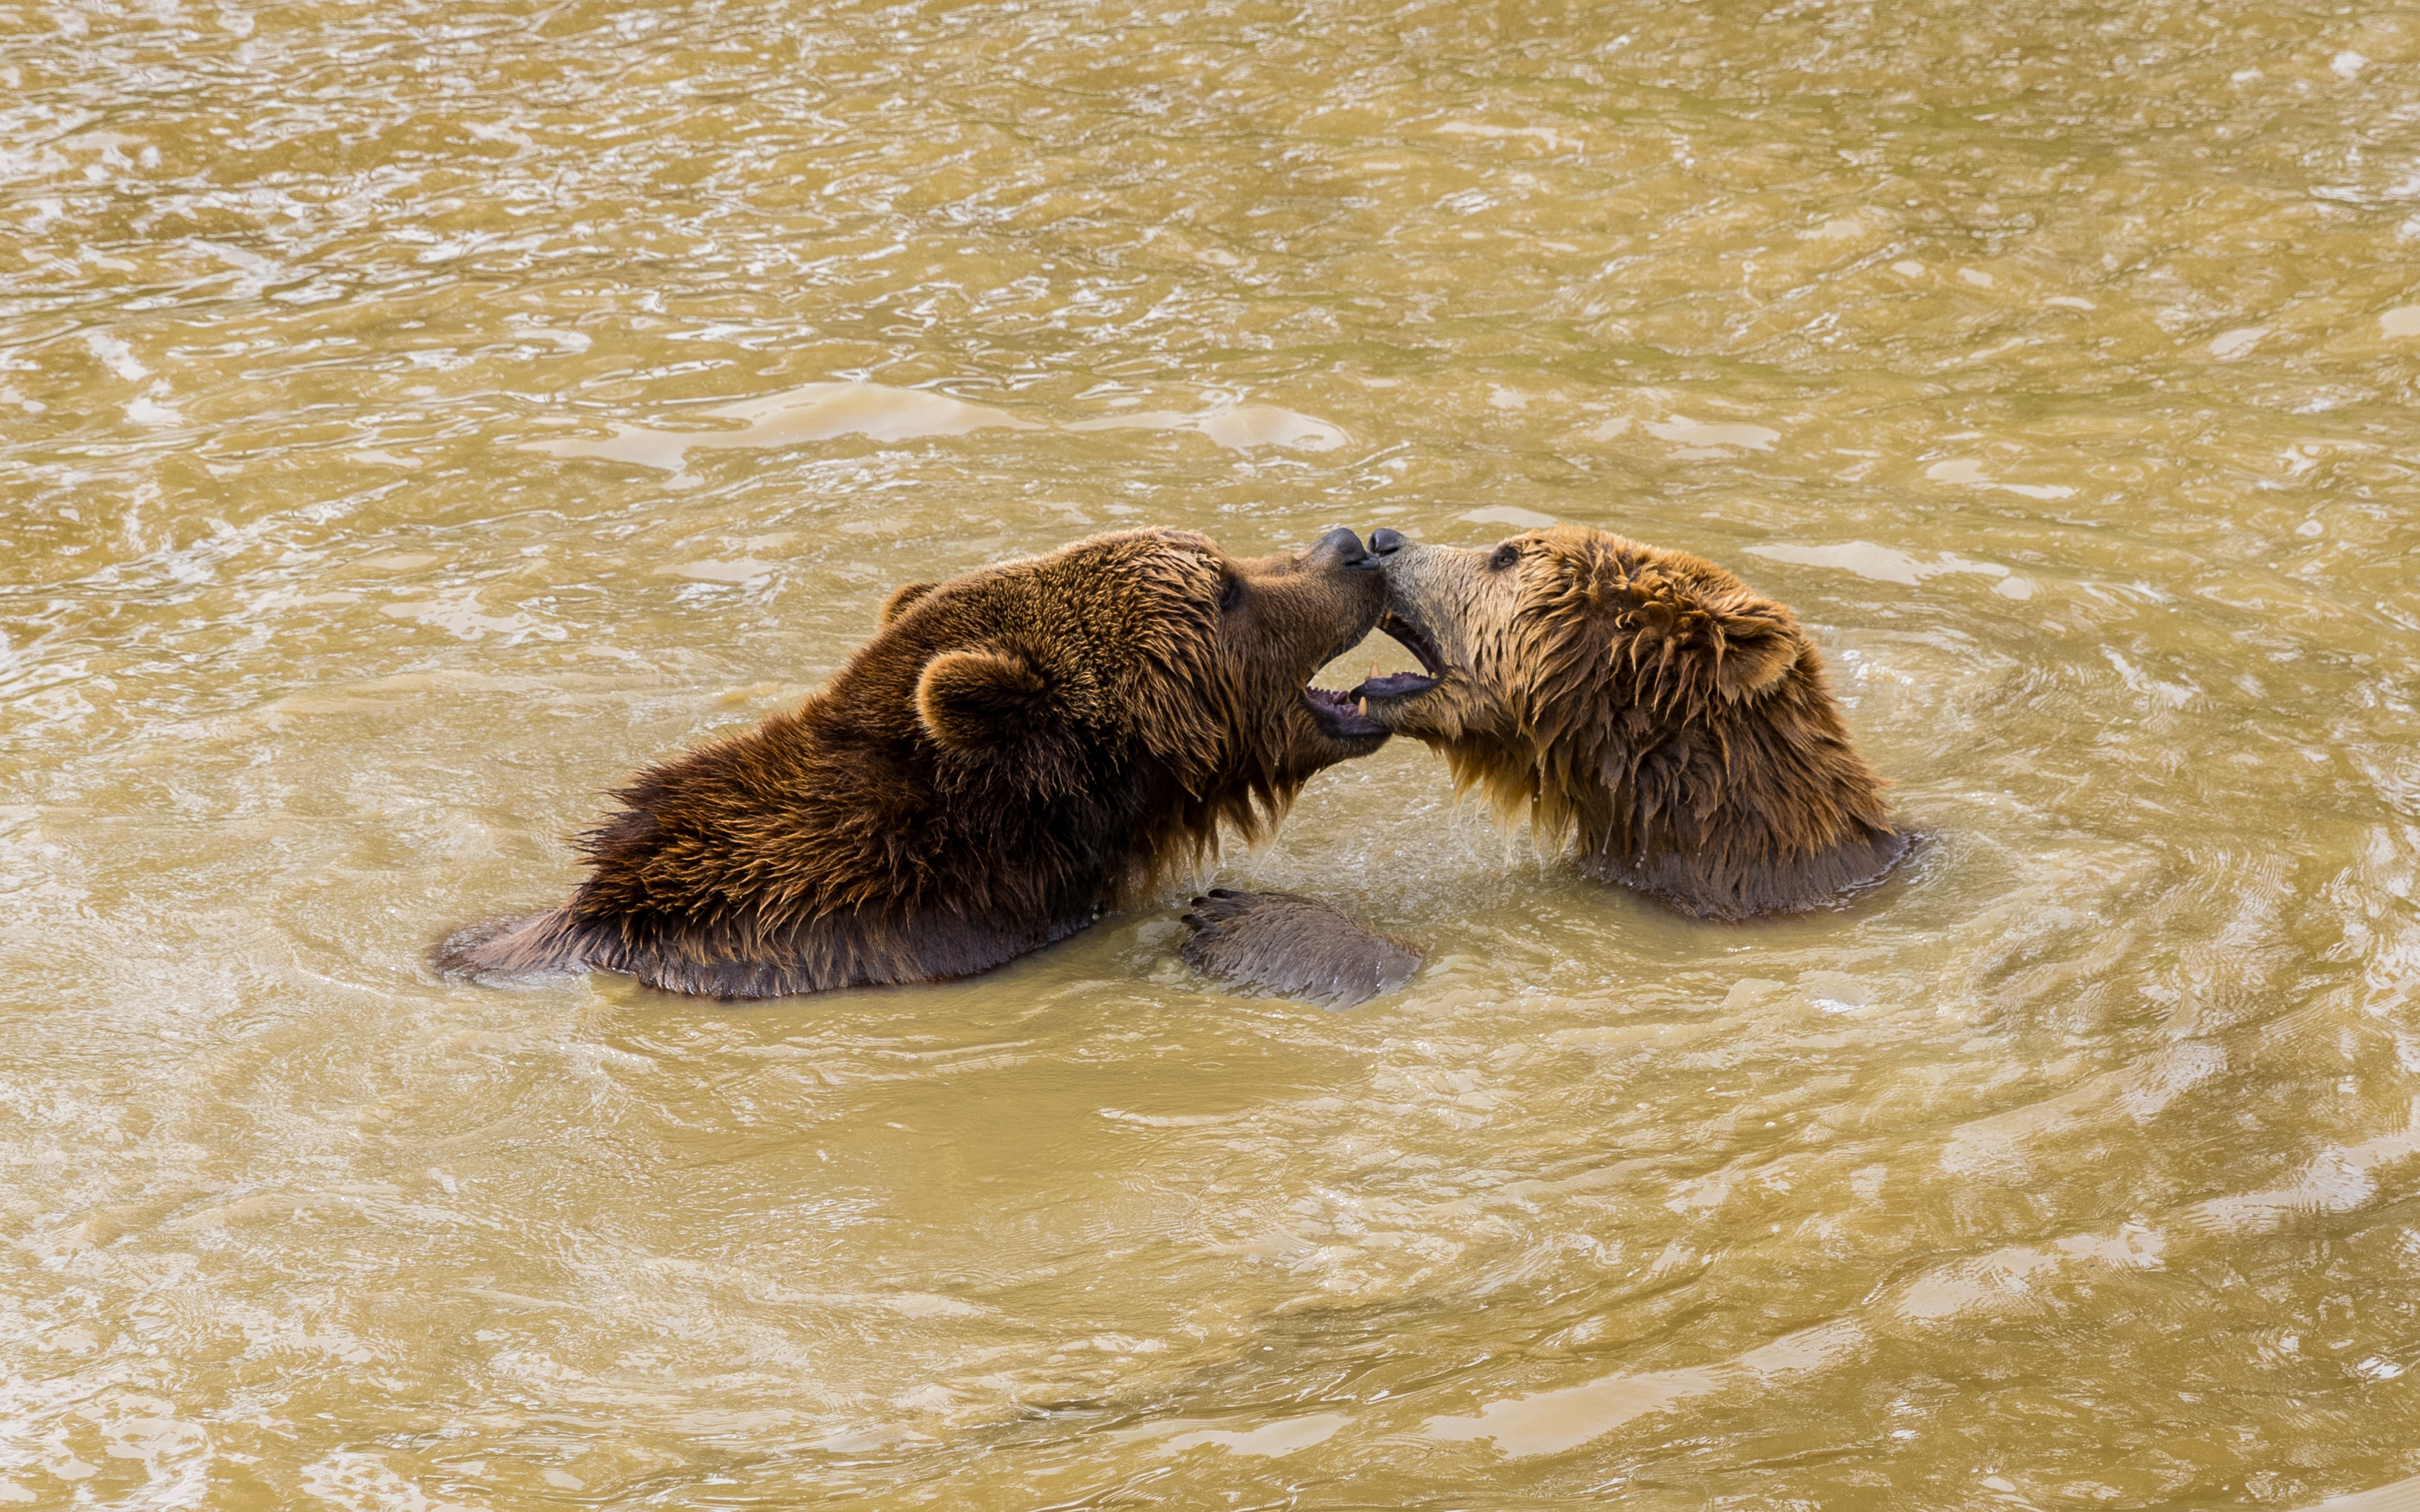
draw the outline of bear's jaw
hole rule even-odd
[[[1437,648],[1435,638],[1414,619],[1390,607],[1381,617],[1378,628],[1414,655],[1432,682],[1443,677],[1448,670],[1447,662]]]
[[[1404,672],[1372,677],[1352,691],[1357,699],[1400,700],[1414,697],[1435,688],[1449,674],[1450,668],[1432,636],[1412,620],[1390,608],[1382,617],[1376,628],[1413,654],[1423,670],[1421,673]]]
[[[1349,759],[1375,750],[1391,733],[1387,726],[1369,717],[1366,703],[1355,694],[1305,686],[1300,696],[1321,735],[1342,750],[1336,760]]]
[[[1419,661],[1424,672],[1397,672],[1381,677],[1374,675],[1357,686],[1346,696],[1367,714],[1372,701],[1379,702],[1381,715],[1394,715],[1404,702],[1434,691],[1452,675],[1433,637],[1404,615],[1390,608],[1381,618],[1376,628],[1408,651]]]
[[[1491,648],[1480,648],[1475,665],[1458,665],[1440,650],[1440,639],[1413,617],[1413,610],[1397,604],[1379,623],[1379,629],[1419,659],[1424,672],[1394,672],[1368,680],[1349,693],[1382,726],[1444,751],[1466,743],[1517,743],[1527,727],[1490,667],[1499,659]]]

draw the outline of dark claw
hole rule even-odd
[[[1209,897],[1223,899],[1237,896],[1234,892],[1229,889],[1221,888],[1212,888],[1209,893]]]
[[[1200,921],[1197,915],[1188,914],[1180,917],[1180,922],[1192,927],[1200,927]]]

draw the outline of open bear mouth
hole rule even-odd
[[[1388,730],[1361,711],[1357,694],[1310,687],[1303,688],[1304,701],[1324,732],[1332,738],[1347,740],[1388,735]]]
[[[1446,662],[1427,635],[1414,623],[1389,610],[1383,616],[1377,628],[1416,656],[1426,673],[1401,672],[1365,681],[1350,692],[1354,700],[1404,698],[1422,693],[1437,686],[1447,671]]]

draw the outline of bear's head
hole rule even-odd
[[[898,733],[923,748],[941,787],[1009,800],[1100,795],[1140,804],[1137,825],[1171,824],[1170,840],[1202,848],[1223,819],[1257,839],[1310,777],[1329,764],[1375,750],[1389,733],[1342,695],[1308,687],[1315,671],[1365,638],[1384,608],[1384,575],[1354,532],[1337,529],[1302,552],[1233,559],[1204,534],[1174,530],[1142,530],[1095,536],[1047,555],[899,590],[885,607],[882,631],[849,671],[891,686],[870,700],[835,688],[838,703],[898,710]],[[1156,791],[1182,812],[1171,822],[1154,812]]]
[[[1373,679],[1354,690],[1376,722],[1443,751],[1461,787],[1481,786],[1509,817],[1528,810],[1543,840],[1576,840],[1584,869],[1651,893],[1689,913],[1728,918],[1820,906],[1881,877],[1906,848],[1880,796],[1885,784],[1853,748],[1817,654],[1790,612],[1712,563],[1585,528],[1557,525],[1477,549],[1419,546],[1384,529],[1372,537],[1388,579],[1388,609],[1379,626],[1419,658],[1424,671]]]

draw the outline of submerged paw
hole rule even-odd
[[[1181,952],[1188,966],[1229,984],[1311,1001],[1338,1010],[1404,987],[1420,964],[1422,953],[1406,942],[1380,932],[1325,903],[1293,894],[1214,889],[1192,900],[1192,910],[1181,917],[1189,933]]]

